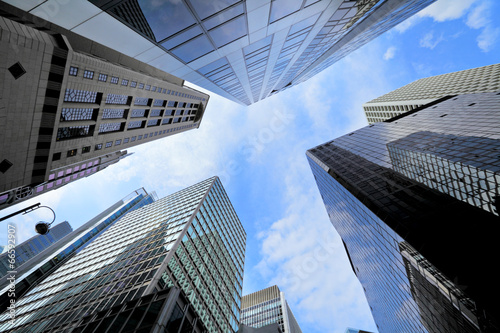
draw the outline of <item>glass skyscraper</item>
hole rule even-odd
[[[65,330],[79,332],[104,332],[105,328],[113,327],[113,332],[124,332],[137,327],[148,333],[153,330],[152,324],[180,329],[184,332],[234,332],[238,329],[246,234],[218,178],[213,177],[156,201],[144,192],[134,196],[129,206],[135,202],[134,210],[127,213],[120,210],[119,218],[108,222],[104,230],[87,241],[86,246],[57,268],[43,275],[43,279],[29,286],[28,291],[16,302],[16,319],[12,325],[8,312],[0,315],[0,331],[17,332],[59,332]],[[116,209],[109,214],[102,214],[98,220],[114,218]]]
[[[66,220],[50,228],[50,232],[44,235],[36,235],[22,243],[15,246],[15,267],[18,268],[55,243],[73,231],[71,226]],[[2,278],[6,275],[8,271],[11,271],[8,259],[8,253],[4,253],[0,255],[0,290],[3,286]]]
[[[500,92],[446,96],[401,115],[363,128],[308,150],[307,157],[330,219],[343,240],[354,272],[362,284],[379,332],[497,332],[499,328],[498,283],[492,267],[491,254],[497,252],[495,226],[499,224],[500,202]]]
[[[127,148],[154,141],[187,131],[199,128],[209,98],[207,94],[186,87],[183,80],[72,32],[0,1],[0,45],[4,67],[0,68],[2,105],[0,128],[0,210],[40,194],[56,189],[100,171],[127,156]]]
[[[7,0],[12,4],[37,16],[44,18],[50,17],[51,21],[84,36],[241,104],[249,105],[306,80],[430,4],[435,0],[266,0],[262,1],[226,0],[188,0],[160,2],[151,0],[81,0],[54,4],[50,2],[34,3]]]
[[[250,327],[259,328],[267,326],[273,323],[277,323],[283,333],[302,333],[300,328],[286,300],[283,291],[282,293],[276,285],[242,297],[241,323]]]

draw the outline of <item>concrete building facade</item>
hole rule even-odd
[[[101,170],[127,156],[127,148],[199,127],[209,96],[200,92],[184,86],[184,81],[141,62],[45,21],[39,19],[2,2],[0,6],[2,67],[0,67],[2,96],[0,110],[0,209],[90,175]]]

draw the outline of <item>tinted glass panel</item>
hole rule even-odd
[[[240,16],[240,17],[229,22],[219,27],[214,29],[209,32],[210,35],[213,39],[218,48],[241,37],[247,34],[247,32],[245,16]]]
[[[162,44],[165,48],[170,49],[175,47],[185,42],[190,39],[199,35],[203,32],[201,28],[198,26],[196,26],[174,37],[163,43]]]
[[[190,41],[178,47],[171,52],[185,62],[189,62],[213,50],[214,49],[212,45],[205,35],[203,35]]]
[[[139,0],[140,6],[147,20],[155,35],[157,41],[161,40],[179,31],[188,27],[196,22],[184,3],[180,1],[165,2],[152,0]]]
[[[210,29],[227,21],[239,15],[243,14],[244,11],[243,4],[236,6],[229,9],[223,12],[218,15],[206,20],[203,23],[206,29]]]
[[[302,0],[276,0],[272,2],[270,18],[271,23],[278,20],[299,10],[302,4]]]
[[[213,0],[209,1],[205,0],[191,0],[190,2],[195,9],[199,17],[203,19],[220,11],[239,1],[237,0]]]

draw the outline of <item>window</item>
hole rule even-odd
[[[52,161],[55,161],[60,160],[61,156],[61,152],[57,152],[59,153],[54,153],[53,156]]]
[[[11,74],[16,80],[22,76],[26,73],[26,71],[19,61],[16,63],[8,68],[8,69]]]
[[[108,141],[110,142],[106,142],[105,147],[106,148],[112,147],[113,143],[112,141]]]
[[[144,87],[144,84],[143,83],[139,83],[139,84],[138,88],[141,89],[145,88]]]
[[[73,76],[77,76],[78,71],[78,67],[76,67],[70,66],[69,75]]]
[[[113,77],[112,75],[110,82],[113,84],[118,84],[119,78],[117,77]]]
[[[150,90],[151,85],[150,87],[150,85],[146,85],[145,88],[145,90]]]
[[[71,157],[76,155],[77,153],[77,149],[71,149],[73,150],[69,150],[67,153],[67,157]]]
[[[82,148],[82,154],[85,153],[86,153],[90,152],[91,148],[91,146],[86,146]]]
[[[99,81],[106,82],[108,77],[108,76],[109,75],[100,73],[98,79]]]
[[[121,85],[123,86],[127,86],[129,81],[128,79],[122,79]]]
[[[83,77],[89,79],[93,79],[94,75],[94,71],[85,70],[84,73]]]
[[[106,123],[100,124],[99,129],[99,133],[103,133],[120,131],[122,127],[122,123],[118,122],[116,123]]]
[[[103,145],[102,146],[102,142],[101,144],[96,144],[95,146],[95,150],[101,150]]]
[[[134,137],[131,137],[131,142],[134,142],[136,140],[136,136],[132,136]]]
[[[129,138],[125,138],[123,141],[124,145],[125,144],[129,142]]]
[[[57,141],[76,138],[83,137],[92,136],[94,131],[94,125],[87,125],[85,126],[62,127],[61,126],[58,130],[56,139]]]
[[[123,140],[119,139],[115,141],[115,146],[120,145],[122,141]]]
[[[157,87],[155,86],[153,86],[151,90],[151,91],[156,92]]]
[[[93,119],[96,114],[97,116],[98,109],[86,108],[63,108],[61,114],[60,120],[61,122],[66,121],[87,120],[91,120]]]
[[[92,103],[96,103],[97,99],[97,92],[78,90],[70,89],[66,89],[64,99],[64,101],[69,102],[75,102]]]
[[[128,124],[127,128],[130,129],[141,128],[143,126],[143,122],[139,120],[140,121],[130,121]]]
[[[13,163],[6,159],[4,159],[0,164],[0,172],[5,173],[13,164]]]
[[[105,103],[108,104],[127,105],[129,102],[129,97],[128,95],[108,94],[106,97]]]
[[[135,88],[137,86],[137,82],[135,81],[131,81],[130,86],[130,87]]]

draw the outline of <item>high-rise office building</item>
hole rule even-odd
[[[271,287],[243,296],[242,300],[241,315],[241,323],[248,326],[256,328],[264,327],[273,323],[279,324],[282,333],[302,333],[300,328],[286,300],[283,291],[282,293],[276,285]]]
[[[465,94],[488,92],[494,92],[500,90],[500,64],[495,64],[461,71],[459,71],[420,79],[379,97],[364,104],[363,108],[369,124],[383,121],[415,109],[429,103],[434,102],[446,96],[452,95]]]
[[[67,329],[88,332],[127,332],[137,327],[147,332],[157,332],[149,325],[166,328],[182,328],[182,332],[234,332],[238,330],[246,234],[218,178],[213,177],[197,184],[131,211],[108,223],[104,230],[88,242],[86,246],[56,269],[44,274],[16,303],[16,319],[12,325],[7,312],[0,316],[0,331],[15,332],[28,328],[37,332],[59,332]],[[101,214],[100,219],[112,218],[116,213]],[[133,200],[143,202],[144,194],[133,196]]]
[[[56,269],[60,267],[79,251],[90,243],[97,236],[110,225],[118,220],[126,214],[131,211],[153,202],[155,199],[155,193],[149,194],[142,188],[130,194],[110,207],[69,234],[63,237],[22,264],[12,269],[9,267],[7,274],[0,279],[0,308],[4,310],[10,304],[9,288],[12,283],[12,277],[15,277],[15,295],[18,299],[25,295],[27,291],[31,290],[43,279]]]
[[[496,332],[499,328],[498,283],[491,267],[491,253],[497,252],[495,226],[499,223],[500,203],[500,92],[449,96],[386,121],[370,125],[309,150],[307,157],[331,221],[343,240],[354,272],[362,284],[376,323],[380,332]]]
[[[43,18],[50,17],[51,21],[75,32],[220,95],[242,104],[249,105],[306,80],[430,4],[435,0],[268,0],[260,1],[226,0],[209,1],[201,0],[188,0],[160,2],[149,0],[80,0],[67,3],[48,1],[41,3],[31,3],[8,0],[12,4]]]
[[[44,235],[37,235],[32,237],[24,242],[15,245],[15,263],[12,270],[12,266],[9,262],[8,252],[0,255],[0,279],[7,274],[8,271],[16,270],[17,269],[28,261],[32,259],[37,255],[73,231],[73,229],[67,221],[65,221],[50,228],[50,232]],[[0,283],[0,289],[2,288],[1,281]]]
[[[6,4],[0,1],[1,57],[3,65],[0,69],[2,102],[0,108],[0,209],[34,196],[54,189],[97,172],[127,155],[127,148],[199,127],[209,96],[185,86],[183,80],[161,71],[146,64]]]

